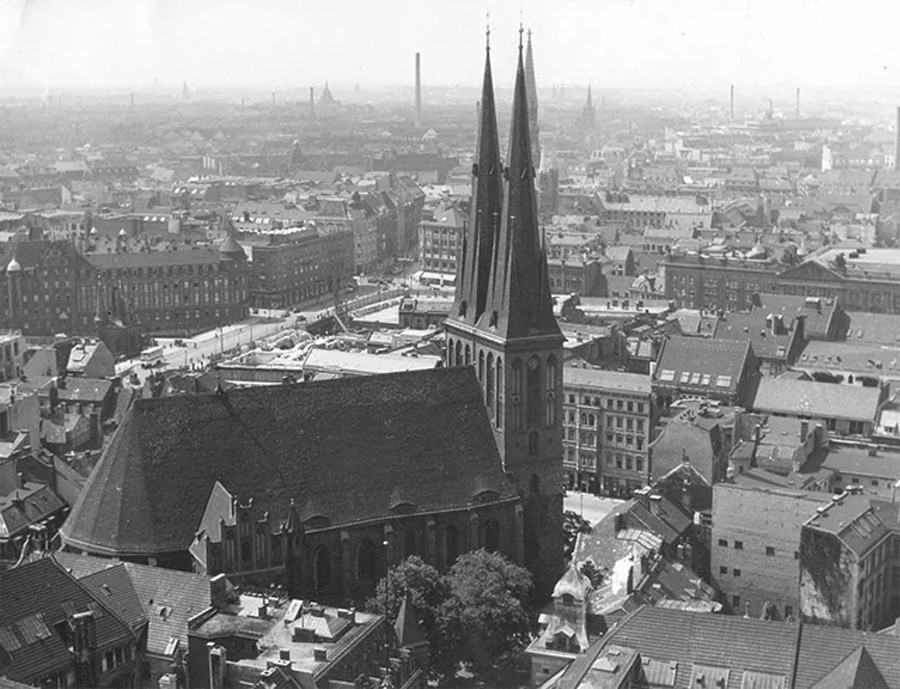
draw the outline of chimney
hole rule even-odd
[[[798,119],[800,116],[800,90],[799,86],[796,90],[796,109],[795,114]]]
[[[800,426],[800,439],[801,443],[805,444],[807,440],[809,432],[809,419],[801,419]]]
[[[421,96],[421,70],[420,53],[415,53],[415,126],[417,129],[421,127],[422,123],[421,114],[422,103]]]
[[[316,116],[315,114],[314,91],[314,87],[310,87],[309,92],[309,110],[311,119],[315,120]]]
[[[327,662],[327,651],[325,648],[317,647],[314,650],[314,662]]]
[[[734,121],[734,95],[735,91],[733,83],[730,90],[730,119]]]
[[[279,659],[283,661],[290,661],[291,659],[290,650],[282,648],[279,652]]]
[[[212,607],[219,609],[226,604],[227,588],[226,574],[219,574],[209,579],[210,593],[210,603]]]
[[[657,494],[649,495],[649,508],[651,513],[656,516],[659,516],[660,510],[661,500],[662,496]]]
[[[209,678],[209,689],[224,689],[227,666],[227,656],[226,649],[212,642],[207,643],[209,666],[208,664]]]
[[[21,489],[25,489],[25,477],[23,472],[18,472],[17,475],[17,487]]]

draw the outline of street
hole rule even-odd
[[[590,493],[585,493],[569,490],[564,499],[564,510],[571,511],[584,517],[593,526],[601,520],[618,505],[625,501],[620,499],[597,496]]]

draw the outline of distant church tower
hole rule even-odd
[[[585,105],[583,109],[582,118],[583,127],[586,132],[589,132],[594,130],[596,123],[596,109],[592,99],[592,91],[590,83],[587,92],[587,96]]]
[[[525,532],[525,564],[533,573],[538,591],[545,594],[562,573],[562,385],[563,337],[555,320],[550,290],[546,254],[540,241],[521,28],[507,166],[502,168],[488,44],[487,48],[476,157],[473,167],[471,211],[464,241],[454,305],[447,321],[447,365],[474,365],[483,390],[485,403],[505,469],[517,483],[523,499]]]

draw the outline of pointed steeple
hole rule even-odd
[[[538,106],[538,101],[536,91],[536,82],[533,51],[530,28],[527,33],[527,43],[525,59],[526,92],[528,107],[528,119],[531,129],[532,160],[536,163],[540,162],[541,149],[539,139]]]
[[[508,157],[508,164],[504,171],[506,179],[501,226],[495,253],[494,267],[491,277],[491,294],[488,307],[478,326],[507,339],[539,335],[556,335],[560,332],[553,313],[545,256],[542,249],[539,230],[528,109],[526,78],[520,29],[519,55],[515,85]]]
[[[482,96],[480,105],[476,156],[472,171],[472,192],[469,221],[463,241],[463,260],[461,264],[455,303],[451,317],[474,325],[486,308],[495,244],[501,217],[503,189],[499,139],[491,68],[489,39],[490,27],[486,30],[486,54]]]

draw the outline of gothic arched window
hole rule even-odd
[[[499,522],[494,518],[488,518],[483,522],[482,529],[482,533],[481,546],[489,552],[495,552],[499,549],[500,537],[500,529]]]
[[[356,555],[356,561],[357,579],[361,582],[369,582],[374,581],[377,577],[377,559],[375,546],[370,539],[364,539],[358,544]]]
[[[326,588],[330,585],[331,573],[330,552],[326,546],[320,545],[315,550],[313,556],[314,589],[321,589]]]
[[[483,384],[484,381],[485,357],[483,350],[478,355],[478,378],[479,382]]]
[[[455,344],[455,366],[462,366],[463,364],[462,346],[460,341],[458,339]]]
[[[472,358],[470,346],[467,344],[465,348],[465,359],[464,364],[467,366],[471,364],[472,362]]]
[[[537,431],[532,431],[529,435],[529,455],[533,457],[538,457],[538,451],[539,437]]]
[[[539,357],[533,355],[528,361],[528,367],[526,383],[527,389],[526,410],[528,426],[532,427],[540,425],[541,421],[541,412],[542,406],[541,402],[542,396],[540,388],[541,376],[541,363]]]

